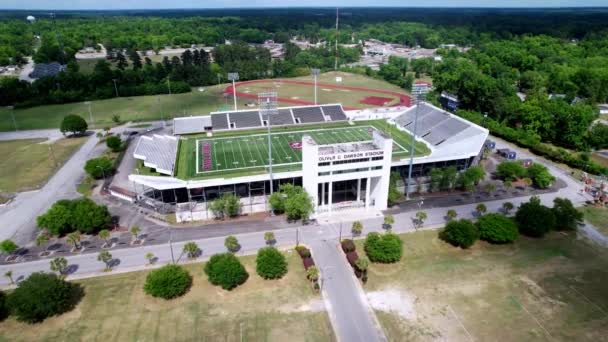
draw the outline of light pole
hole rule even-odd
[[[19,131],[18,130],[14,113],[14,106],[8,106],[7,109],[10,110],[11,115],[15,131]]]
[[[91,101],[87,101],[83,103],[86,105],[88,105],[89,116],[89,120],[91,125],[91,128],[94,128],[94,119],[93,117],[91,105],[92,105]]]
[[[263,119],[265,116],[267,120],[268,134],[268,158],[269,166],[270,188],[270,194],[273,195],[273,184],[272,161],[272,152],[271,129],[271,117],[278,113],[277,97],[277,93],[274,91],[268,91],[270,92],[259,93],[258,98],[260,105],[260,113]]]
[[[235,82],[238,80],[239,80],[239,76],[238,72],[231,72],[233,73],[228,73],[228,80],[232,81],[233,86],[232,90],[233,90],[234,108],[234,110],[237,111],[237,107],[236,90]]]
[[[416,103],[414,123],[414,127],[413,131],[411,144],[410,149],[411,149],[407,183],[406,186],[406,200],[410,200],[410,188],[412,175],[414,154],[415,148],[416,139],[417,131],[417,126],[419,107],[420,103],[423,102],[424,96],[428,90],[428,89],[419,85],[414,84],[412,88],[412,93],[416,99]]]
[[[164,116],[163,113],[163,109],[161,99],[160,97],[157,98],[158,102],[160,111],[160,117],[163,127],[165,127],[165,123],[163,117]]]
[[[314,104],[317,105],[317,77],[320,73],[320,69],[314,68],[310,70],[314,78]]]
[[[171,95],[171,88],[170,79],[171,78],[167,77],[167,83],[169,95]]]
[[[117,79],[112,79],[112,80],[114,84],[115,91],[116,97],[119,97],[119,95],[117,87]]]

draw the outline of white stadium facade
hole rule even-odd
[[[176,177],[176,168],[180,148],[178,142],[193,134],[212,136],[216,132],[268,127],[268,120],[256,111],[244,110],[228,112],[217,112],[210,115],[176,118],[173,122],[174,135],[153,135],[140,137],[133,155],[137,159],[142,160],[145,167],[154,168],[158,175],[133,174],[129,176],[138,204],[162,212],[175,212],[178,222],[213,218],[206,205],[226,192],[240,196],[244,214],[271,210],[266,200],[272,189],[276,191],[281,184],[288,183],[302,186],[312,197],[314,208],[313,217],[352,208],[360,210],[383,210],[387,208],[388,189],[391,172],[398,172],[404,181],[408,178],[410,155],[393,156],[393,139],[379,130],[370,130],[371,140],[332,144],[321,143],[310,135],[303,133],[301,144],[301,168],[286,170],[277,168],[271,175],[268,171],[225,176],[220,172],[211,177],[198,178]],[[428,103],[421,103],[410,107],[392,107],[344,111],[341,105],[302,106],[279,108],[276,117],[271,118],[273,127],[320,124],[339,121],[354,123],[359,121],[383,119],[398,129],[412,135],[415,127],[417,141],[427,146],[430,153],[413,157],[412,175],[415,182],[410,183],[410,192],[423,188],[431,169],[453,166],[462,171],[477,163],[488,136],[488,130]]]

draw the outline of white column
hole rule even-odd
[[[357,192],[356,199],[357,197],[356,201],[359,202],[360,200],[361,184],[361,178],[358,178],[357,181]]]
[[[330,214],[332,211],[332,200],[333,184],[331,180],[328,184],[329,184],[328,202],[329,210]]]
[[[324,206],[325,204],[325,185],[326,183],[324,182],[320,184],[322,185],[321,197],[321,205]]]
[[[366,191],[365,208],[367,209],[369,208],[370,200],[370,193],[371,181],[371,177],[369,177],[367,178]]]

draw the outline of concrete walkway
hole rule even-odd
[[[344,255],[340,250],[336,240],[317,240],[311,244],[314,259],[320,271],[320,283],[322,292],[334,331],[339,341],[346,341],[353,342],[358,341],[365,342],[384,341],[387,340],[378,324],[374,312],[371,308],[357,278],[353,275],[353,269],[347,262]]]

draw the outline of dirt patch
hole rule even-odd
[[[403,290],[393,289],[385,289],[387,290],[376,291],[367,293],[367,295],[370,305],[376,310],[396,313],[401,317],[408,320],[415,320],[417,316],[414,306],[417,299],[414,295],[410,294]]]
[[[295,305],[283,306],[279,308],[279,311],[286,313],[309,312],[321,312],[326,311],[325,304],[322,299],[315,299],[300,305]]]

